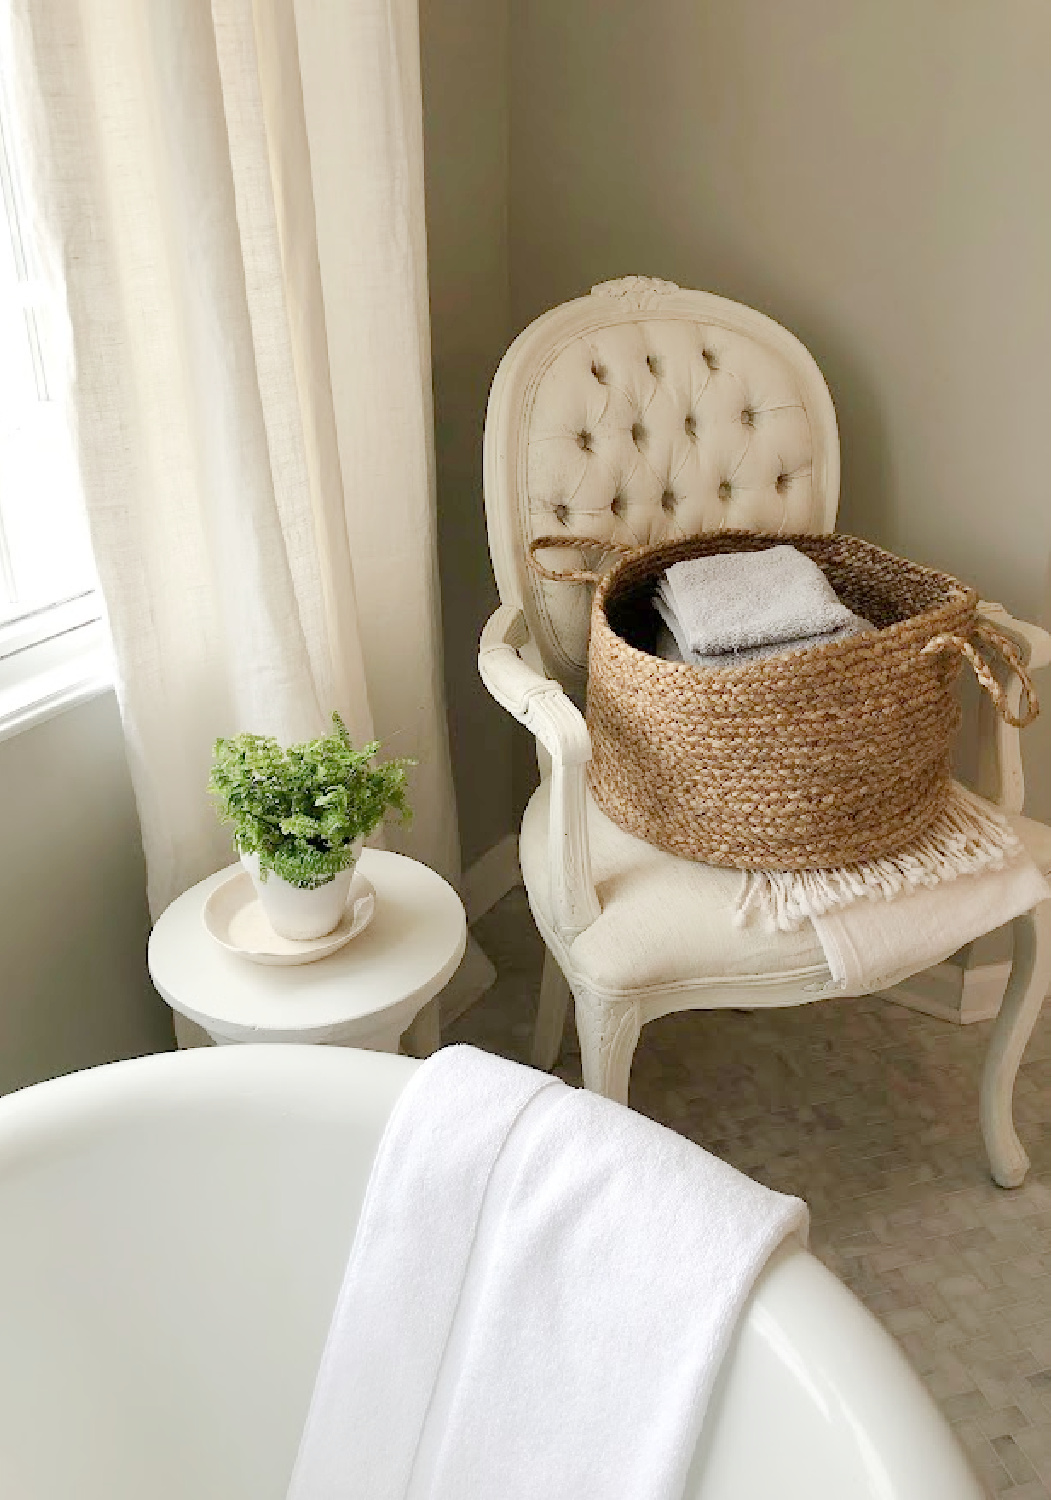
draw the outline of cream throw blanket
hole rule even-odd
[[[945,881],[901,895],[891,904],[881,900],[861,900],[813,920],[837,992],[846,995],[865,994],[889,988],[945,959],[976,937],[1001,926],[1033,908],[1049,896],[1049,882],[1026,853],[1022,853],[1009,860],[1002,869]]]
[[[885,918],[891,925],[902,919],[897,897],[929,891],[948,881],[1000,872],[1024,855],[1022,846],[1008,819],[989,803],[954,782],[941,815],[925,835],[897,854],[858,864],[826,869],[745,872],[735,914],[739,925],[757,914],[769,927],[792,932],[809,919],[816,922],[863,901],[875,901],[879,912],[895,901],[894,911]],[[962,942],[1003,924],[1010,917],[1001,917],[971,931]]]

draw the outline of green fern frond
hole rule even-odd
[[[294,886],[310,890],[325,883],[353,862],[355,843],[368,836],[391,811],[406,823],[412,818],[407,796],[407,776],[413,761],[402,759],[372,764],[381,744],[376,740],[356,750],[342,718],[334,712],[332,734],[285,748],[272,738],[248,733],[216,741],[208,790],[216,800],[221,820],[233,825],[235,844],[241,852],[258,854],[262,877],[269,869]]]

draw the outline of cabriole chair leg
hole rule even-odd
[[[982,1129],[993,1179],[1004,1188],[1021,1186],[1030,1162],[1016,1132],[1013,1119],[1013,1091],[1018,1068],[1048,988],[1050,974],[1049,901],[1013,922],[1014,957],[1012,971],[987,1052],[982,1079],[981,1108]]]
[[[631,1065],[641,1028],[638,1006],[635,1002],[610,1002],[597,998],[582,988],[574,987],[576,1021],[581,1050],[583,1081],[586,1088],[616,1102],[627,1105]]]

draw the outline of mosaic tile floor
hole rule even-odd
[[[1046,1009],[1024,1058],[1016,1088],[1016,1124],[1034,1165],[1023,1189],[1004,1193],[988,1177],[978,1123],[978,1086],[989,1025],[958,1028],[873,998],[763,1013],[690,1013],[666,1018],[645,1028],[632,1071],[632,1106],[686,1135],[768,1185],[806,1198],[812,1211],[811,1248],[894,1333],[949,1419],[991,1495],[1012,1500],[1043,1500],[1049,1496],[1049,1023]],[[507,897],[474,928],[500,975],[490,994],[444,1035],[526,1061],[543,953],[521,889]],[[557,1073],[570,1083],[581,1082],[576,1037],[569,1021]]]

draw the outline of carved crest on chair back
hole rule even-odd
[[[676,283],[654,278],[639,276],[629,276],[597,284],[591,288],[591,296],[619,298],[628,309],[639,311],[652,308],[660,304],[662,298],[676,293],[681,290]]]

